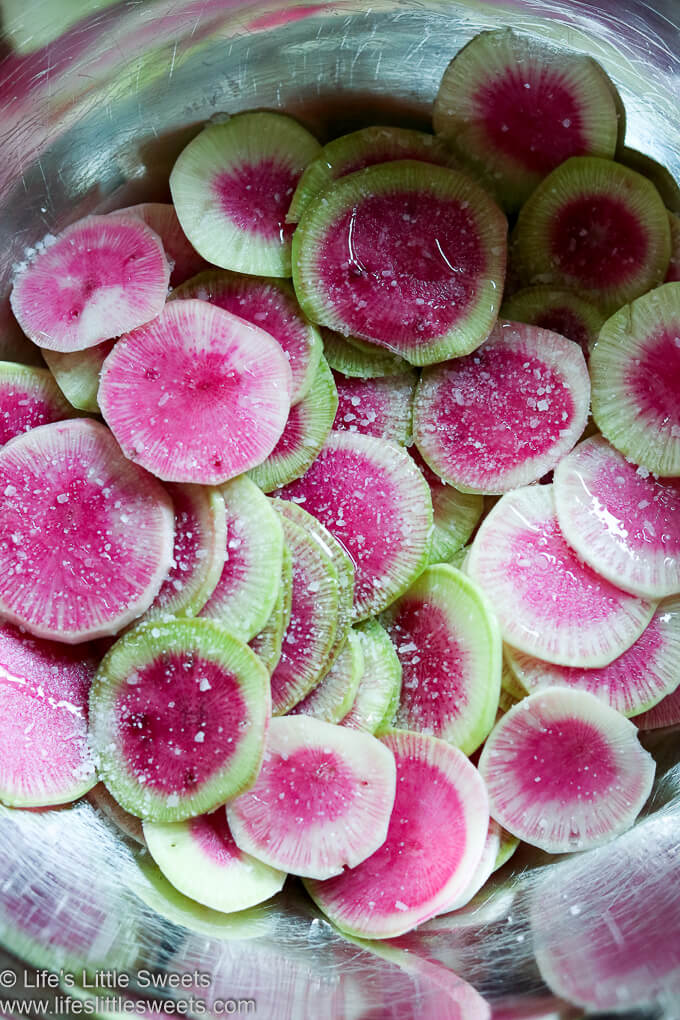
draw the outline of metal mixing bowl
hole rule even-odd
[[[249,1014],[274,1020],[312,1018],[469,1018],[486,1016],[485,998],[495,1017],[572,1017],[620,1010],[636,1017],[680,1017],[680,815],[677,733],[645,737],[659,763],[655,795],[636,828],[606,848],[556,861],[526,850],[511,861],[469,907],[388,944],[347,942],[324,921],[293,883],[278,901],[220,921],[206,913],[161,915],[159,893],[128,843],[87,801],[55,811],[0,811],[0,935],[8,953],[0,978],[0,994],[36,1001],[53,997],[46,1016],[60,1016],[59,989],[36,989],[36,966],[54,972],[65,987],[86,968],[111,973],[99,995],[129,995],[125,979],[147,995],[153,972],[158,995],[194,997],[216,1015]],[[303,6],[284,0],[257,3],[246,0],[42,0],[1,0],[4,31],[0,59],[0,296],[6,297],[13,269],[29,245],[86,213],[168,196],[167,175],[177,154],[207,118],[225,112],[266,106],[291,111],[324,138],[370,121],[427,125],[438,82],[451,56],[479,29],[506,24],[596,56],[619,87],[628,112],[628,143],[651,154],[680,176],[680,42],[678,1],[488,0],[483,4],[452,0],[308,0]],[[34,359],[11,319],[6,300],[0,306],[0,356]],[[194,990],[172,991],[169,976],[200,972]],[[229,1000],[255,1000],[257,1007],[229,1005]],[[4,1006],[4,1016],[18,1015],[16,1007]]]

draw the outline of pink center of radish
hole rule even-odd
[[[300,174],[285,165],[267,159],[256,163],[244,163],[230,171],[225,171],[217,176],[213,185],[223,212],[241,231],[257,235],[267,240],[284,242],[290,240],[295,226],[284,222]]]
[[[367,780],[358,780],[345,760],[338,754],[327,748],[303,748],[287,754],[280,752],[273,757],[274,769],[264,766],[266,790],[262,795],[272,807],[271,823],[287,835],[301,827],[308,827],[320,822],[332,822],[342,817],[351,807],[354,798],[360,796],[361,786],[367,784]]]
[[[555,306],[536,318],[535,325],[541,328],[547,329],[567,338],[580,345],[585,356],[589,356],[589,333],[583,319],[573,310],[565,306]]]
[[[423,193],[408,192],[385,195],[372,195],[358,202],[335,221],[319,244],[318,265],[321,286],[344,324],[354,334],[378,339],[390,345],[400,338],[418,344],[444,334],[466,315],[475,300],[478,284],[487,264],[475,218],[463,202]]]
[[[337,430],[353,431],[380,437],[391,424],[391,403],[395,398],[389,379],[363,379],[346,377],[334,372],[338,396],[338,408],[333,426]]]
[[[225,810],[221,808],[211,813],[193,818],[188,823],[191,835],[198,845],[205,856],[220,866],[227,866],[243,855],[234,842],[228,823]]]
[[[291,407],[284,430],[270,456],[272,460],[284,458],[300,449],[307,433],[306,427],[304,401]]]
[[[549,243],[551,258],[563,273],[588,289],[623,286],[638,273],[647,256],[649,245],[648,239],[640,222],[623,201],[609,195],[593,194],[579,197],[563,203],[551,225]]]
[[[196,656],[169,653],[131,676],[118,692],[116,708],[123,751],[129,772],[149,789],[162,794],[191,795],[202,784],[227,765],[237,750],[240,738],[249,725],[247,708],[236,677],[217,663]]]
[[[476,101],[490,146],[527,171],[542,176],[546,175],[570,156],[585,155],[588,150],[588,143],[583,129],[581,109],[572,86],[565,82],[557,71],[553,72],[544,67],[539,72],[525,71],[518,67],[506,71],[504,75],[494,76],[490,82],[478,90]]]
[[[316,665],[315,659],[319,642],[324,643],[327,631],[325,627],[320,621],[319,593],[320,585],[318,577],[307,569],[307,564],[293,556],[291,616],[284,637],[280,659],[271,677],[271,690],[275,708],[287,700],[291,688],[299,681],[300,673]]]
[[[637,404],[639,412],[649,423],[668,430],[677,442],[680,437],[680,319],[666,326],[646,341],[639,356],[631,360],[627,373],[626,385],[630,388]]]
[[[11,386],[5,387],[0,384],[0,446],[4,444],[19,434],[55,420],[64,417],[64,413],[50,404],[45,400],[26,391],[21,391]]]
[[[596,727],[579,718],[566,717],[558,721],[536,720],[535,728],[522,726],[521,734],[513,760],[507,760],[504,767],[508,769],[508,781],[516,782],[523,795],[534,802],[567,804],[576,801],[586,801],[606,794],[620,774],[608,742]]]

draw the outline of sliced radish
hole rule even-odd
[[[305,885],[313,900],[337,927],[350,934],[371,938],[389,938],[402,934],[436,914],[464,890],[480,862],[489,823],[488,800],[481,776],[462,752],[442,741],[419,734],[396,731],[381,738],[386,747],[393,752],[397,767],[397,792],[386,840],[376,852],[359,866],[325,882],[307,881]]]
[[[416,578],[426,564],[432,521],[432,505],[427,484],[405,451],[390,442],[359,434],[332,432],[319,456],[304,476],[279,491],[283,498],[297,503],[323,523],[345,548],[355,563],[354,619],[363,619],[384,609]]]
[[[518,291],[505,300],[501,308],[500,317],[504,319],[533,325],[561,335],[578,344],[587,359],[601,327],[607,316],[593,301],[574,291],[548,286],[537,285]]]
[[[483,887],[495,868],[501,846],[502,827],[491,817],[481,858],[477,867],[471,876],[468,885],[439,913],[448,913],[459,909],[468,904]]]
[[[146,323],[162,310],[168,290],[170,270],[159,236],[143,223],[132,217],[115,219],[107,216],[90,216],[69,226],[57,237],[48,236],[38,245],[31,259],[20,266],[16,274],[10,300],[15,316],[26,335],[40,347],[63,352],[83,350]]]
[[[42,355],[61,391],[74,407],[92,413],[100,413],[97,397],[102,366],[116,341],[112,339],[85,350],[66,353],[44,350]]]
[[[270,492],[302,476],[317,457],[332,428],[338,405],[338,395],[333,376],[325,359],[321,357],[311,388],[303,398],[291,408],[282,434],[270,455],[261,463],[250,471],[250,477],[266,492]]]
[[[96,807],[98,811],[111,821],[123,834],[142,846],[146,846],[144,837],[142,823],[139,817],[132,815],[120,806],[103,783],[99,782],[88,794],[88,800]]]
[[[386,611],[383,620],[399,657],[402,671],[401,698],[395,721],[396,727],[441,737],[470,755],[482,742],[494,725],[500,691],[502,656],[501,638],[497,622],[482,592],[462,573],[447,565],[441,564],[427,568],[405,594]]]
[[[221,574],[209,598],[200,611],[200,615],[213,620],[241,640],[248,642],[265,626],[276,604],[281,577],[283,550],[283,532],[279,519],[268,500],[248,477],[244,476],[232,480],[221,488],[226,511],[226,547]]]
[[[680,213],[680,186],[667,168],[648,155],[626,145],[625,145],[617,148],[616,161],[634,170],[652,182],[666,206],[671,212]]]
[[[145,822],[143,826],[144,835],[149,851],[168,881],[184,895],[213,909],[227,913],[244,909],[268,899],[282,888],[286,877],[285,873],[274,869],[238,849],[232,837],[223,808],[218,808],[215,812],[175,823]]]
[[[275,868],[318,879],[342,874],[345,867],[354,868],[381,846],[385,839],[395,798],[396,769],[393,756],[388,748],[370,735],[351,731],[307,716],[271,720],[263,764],[254,787],[227,806],[227,815],[234,839],[240,848]]]
[[[290,367],[279,345],[268,334],[223,310],[199,300],[171,301],[154,321],[121,338],[107,357],[102,370],[98,398],[102,413],[127,456],[165,480],[216,485],[236,476],[266,459],[282,434],[289,409]]]
[[[285,544],[283,550],[281,579],[275,604],[271,614],[265,625],[248,644],[258,656],[271,675],[279,661],[282,653],[283,639],[290,620],[292,604],[292,558]]]
[[[563,337],[536,327],[503,321],[496,325],[487,342],[472,355],[426,370],[419,384],[414,405],[414,439],[420,452],[429,465],[442,479],[462,490],[494,495],[540,479],[575,445],[587,424],[591,387],[581,348]]]
[[[504,641],[528,654],[563,666],[593,667],[608,665],[635,642],[652,618],[656,603],[633,596],[615,587],[582,562],[567,544],[558,526],[552,485],[524,487],[503,496],[483,522],[473,542],[466,566],[467,573],[481,587],[496,613]]]
[[[359,379],[334,373],[339,403],[333,426],[335,430],[356,432],[394,441],[406,446],[412,442],[412,424],[413,398],[418,377],[415,371],[407,371],[402,374],[372,379]]]
[[[286,224],[286,213],[299,178],[307,163],[317,155],[321,147],[315,138],[292,118],[277,113],[253,112],[236,115],[225,122],[208,125],[180,154],[169,177],[172,197],[182,227],[193,246],[208,261],[220,267],[246,273],[283,277],[290,275],[292,227]]]
[[[491,873],[493,873],[501,868],[512,856],[518,848],[520,844],[520,840],[500,826],[500,844],[495,862]]]
[[[71,417],[74,413],[72,407],[65,399],[49,372],[45,369],[8,362],[0,361],[0,447],[16,436],[39,426]]]
[[[195,251],[182,230],[173,205],[169,203],[147,202],[112,212],[110,216],[133,216],[145,222],[161,239],[165,253],[171,264],[170,285],[176,287],[205,268],[205,260]]]
[[[145,819],[172,822],[203,814],[237,795],[252,784],[260,766],[270,712],[269,675],[252,651],[209,620],[186,620],[138,627],[117,642],[101,663],[90,694],[90,732],[101,778],[124,809]]]
[[[370,167],[336,181],[302,218],[293,238],[293,279],[300,304],[311,320],[345,334],[369,340],[396,352],[417,366],[472,352],[488,336],[497,314],[505,273],[507,223],[502,213],[485,191],[462,174],[442,167],[405,160]]]
[[[227,540],[224,496],[219,489],[193,485],[173,484],[166,486],[174,507],[174,544],[172,566],[151,606],[145,615],[145,619],[169,616],[196,616],[211,596],[223,572]]]
[[[39,427],[16,438],[0,450],[0,614],[37,635],[70,643],[115,633],[148,609],[170,568],[173,543],[173,514],[171,502],[159,482],[125,459],[108,429],[93,420],[75,419]]]
[[[10,624],[2,624],[0,628],[0,717],[4,736],[0,749],[0,801],[13,807],[33,807],[66,803],[77,799],[93,787],[97,780],[94,761],[87,740],[88,696],[91,682],[96,669],[96,661],[88,647],[76,649],[25,635]]]
[[[402,672],[399,658],[387,633],[377,620],[369,619],[357,625],[354,631],[361,643],[364,668],[351,710],[342,719],[341,725],[377,734],[383,729],[392,726],[400,698]]]
[[[658,598],[680,591],[680,480],[661,480],[636,467],[599,435],[583,441],[557,467],[554,477],[554,494],[559,525],[567,541],[594,570],[624,590],[646,597]]]
[[[649,710],[636,716],[632,720],[640,730],[650,730],[680,725],[680,683],[673,691]]]
[[[331,667],[311,692],[289,711],[291,715],[307,715],[329,723],[339,723],[347,715],[353,704],[364,669],[364,662],[362,645],[357,635],[351,629],[342,647]]]
[[[680,476],[680,392],[676,383],[680,372],[680,283],[667,283],[616,312],[603,326],[591,357],[593,416],[602,433],[627,458],[660,476]]]
[[[669,212],[669,218],[671,237],[671,256],[668,271],[664,282],[676,282],[680,281],[680,215],[675,215]]]
[[[555,665],[532,657],[506,646],[506,657],[522,688],[531,693],[551,687],[564,687],[587,691],[625,716],[637,715],[659,702],[678,685],[678,663],[680,659],[680,597],[674,597],[660,603],[651,621],[636,641],[625,651],[608,665],[597,668],[581,668]]]
[[[301,312],[291,286],[287,281],[261,278],[222,271],[202,272],[174,292],[173,297],[195,298],[209,302],[242,318],[270,334],[280,345],[289,361],[292,375],[291,403],[296,404],[308,393],[316,376],[323,347],[320,334]]]
[[[631,826],[651,791],[655,768],[653,758],[638,744],[636,726],[587,692],[553,688],[527,697],[500,719],[486,743],[478,765],[488,788],[492,816],[514,835],[548,852],[557,853],[589,849],[607,842]]]
[[[425,478],[430,489],[434,515],[434,525],[429,559],[430,563],[447,562],[464,546],[473,532],[483,512],[484,500],[480,494],[462,492],[444,481],[432,471],[414,445],[409,451]]]
[[[408,370],[408,363],[401,357],[373,344],[360,342],[355,338],[346,338],[332,330],[321,327],[325,358],[333,370],[353,378],[378,378],[391,375],[398,375]]]

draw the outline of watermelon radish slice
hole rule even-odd
[[[333,427],[336,431],[356,432],[394,441],[405,446],[412,442],[413,399],[418,378],[416,371],[408,370],[403,374],[371,379],[359,379],[334,373],[339,403]]]
[[[311,389],[300,401],[291,408],[282,434],[270,455],[261,463],[250,471],[250,477],[266,492],[270,492],[302,476],[317,457],[332,428],[338,405],[338,395],[334,379],[325,359],[321,357]]]
[[[525,698],[498,721],[482,752],[479,768],[488,788],[490,808],[494,818],[517,837],[548,852],[557,853],[590,849],[609,841],[631,826],[651,791],[655,768],[653,758],[638,744],[636,726],[588,692],[553,688]]]
[[[637,468],[599,435],[581,442],[557,467],[554,477],[554,494],[560,528],[568,542],[593,569],[619,587],[645,597],[658,598],[680,591],[680,480],[661,480]]]
[[[324,200],[307,209],[293,238],[293,278],[300,305],[311,320],[342,333],[378,343],[418,366],[471,352],[488,336],[497,315],[505,273],[507,224],[504,215],[484,190],[463,175],[443,167],[405,160],[372,166],[338,180],[324,194]]]
[[[474,539],[465,570],[483,590],[498,618],[503,640],[525,653],[557,664],[578,667],[606,666],[633,644],[650,621],[655,609],[655,603],[637,598],[617,588],[582,562],[567,544],[558,526],[552,485],[528,486],[505,495],[488,514]]]
[[[591,669],[560,666],[539,660],[506,646],[506,657],[521,686],[530,693],[544,690],[549,687],[565,687],[589,692],[625,716],[636,716],[659,702],[673,691],[678,683],[678,663],[680,659],[680,595],[660,603],[651,621],[634,644],[607,666]]]
[[[346,338],[331,330],[322,327],[320,331],[323,339],[324,354],[328,363],[334,372],[339,372],[346,376],[365,379],[382,377],[392,375],[399,375],[408,370],[408,363],[397,355],[373,344],[360,343],[353,338]]]
[[[578,344],[587,359],[600,329],[607,317],[593,301],[573,291],[555,287],[538,285],[517,291],[504,301],[500,314],[503,319],[533,325],[561,335]]]
[[[494,865],[492,869],[492,873],[500,869],[512,856],[518,848],[520,844],[519,839],[500,826],[500,844]]]
[[[593,59],[507,29],[480,32],[454,57],[445,72],[435,101],[433,121],[436,133],[443,136],[501,198],[508,209],[518,209],[544,176],[571,156],[593,155],[613,158],[619,132],[612,85],[604,71]]]
[[[671,237],[671,256],[665,282],[680,282],[680,216],[669,213],[669,218]]]
[[[342,874],[345,867],[354,868],[377,850],[385,840],[395,799],[396,768],[393,756],[388,748],[370,735],[349,730],[306,716],[272,720],[261,770],[253,788],[227,805],[227,816],[234,839],[239,848],[271,866],[295,874],[320,879]]]
[[[171,484],[166,487],[174,507],[174,544],[172,565],[157,596],[145,615],[145,619],[173,616],[196,616],[213,593],[223,571],[227,538],[224,496],[219,489],[193,485]]]
[[[73,406],[81,410],[92,413],[100,413],[97,398],[101,369],[107,356],[111,351],[116,341],[112,339],[85,350],[65,353],[43,350],[43,356],[60,390]]]
[[[285,873],[274,869],[238,849],[231,834],[224,809],[218,809],[214,812],[174,823],[151,822],[146,820],[143,825],[144,837],[150,853],[169,882],[186,896],[213,909],[227,913],[245,909],[270,898],[282,888],[286,877]]]
[[[680,187],[668,169],[660,163],[648,155],[628,146],[623,146],[617,150],[616,157],[617,161],[642,175],[652,182],[667,208],[673,213],[680,214]]]
[[[636,716],[632,720],[640,730],[652,730],[680,725],[680,686],[676,686],[674,690],[649,710]]]
[[[299,503],[326,526],[345,548],[355,565],[354,620],[360,620],[381,611],[405,591],[422,570],[427,561],[432,520],[432,506],[427,484],[405,451],[393,444],[370,436],[332,431],[317,460],[303,477],[283,488],[279,493],[284,499]]]
[[[253,112],[239,114],[222,123],[210,124],[182,151],[170,175],[170,187],[175,208],[184,232],[196,250],[208,261],[220,267],[246,273],[277,277],[290,276],[292,227],[286,224],[285,218],[295,187],[304,168],[319,152],[320,146],[316,139],[292,118],[277,113]]]
[[[275,607],[280,586],[283,554],[283,532],[279,519],[268,500],[248,477],[242,476],[224,485],[221,490],[226,511],[226,555],[223,547],[221,574],[209,598],[200,611],[201,616],[211,619],[244,642],[248,642],[265,626]]]
[[[337,632],[339,596],[338,573],[330,555],[310,532],[283,515],[281,521],[287,546],[292,558],[292,587],[290,619],[284,635],[281,657],[271,676],[272,711],[274,715],[283,715],[306,696],[315,686],[328,668]]]
[[[502,828],[494,819],[490,818],[482,855],[478,865],[464,890],[444,909],[439,913],[448,913],[466,906],[483,887],[493,872],[501,847],[501,840]]]
[[[274,608],[267,622],[261,631],[249,642],[249,646],[257,654],[271,675],[278,663],[282,652],[283,638],[290,620],[292,600],[292,557],[284,544],[283,551],[281,579]]]
[[[676,383],[680,366],[680,283],[668,283],[645,295],[613,315],[603,326],[591,358],[593,416],[602,433],[626,458],[661,476],[680,476],[680,397]]]
[[[126,455],[166,481],[219,484],[264,461],[282,434],[289,410],[290,368],[281,347],[266,332],[202,300],[170,301],[154,321],[122,337],[103,363],[98,398],[102,413]]]
[[[364,664],[362,644],[354,631],[350,630],[344,644],[330,669],[311,692],[300,702],[291,709],[290,715],[307,715],[329,723],[339,723],[349,712],[353,704],[364,670]]]
[[[277,340],[288,359],[292,374],[291,404],[296,404],[308,393],[316,376],[323,347],[320,334],[301,312],[291,286],[287,281],[276,279],[264,279],[222,271],[202,272],[173,292],[173,297],[201,299],[222,308],[264,330]]]
[[[340,137],[328,142],[306,168],[297,185],[286,219],[290,223],[297,223],[314,199],[320,199],[324,191],[336,180],[366,167],[398,160],[413,160],[456,168],[455,160],[449,148],[441,139],[423,132],[390,126],[370,126]]]
[[[40,347],[63,352],[83,350],[146,323],[162,310],[168,290],[170,267],[157,234],[135,218],[114,218],[106,216],[89,216],[69,226],[56,238],[49,235],[37,245],[32,257],[18,268],[10,298],[12,309],[24,333]]]
[[[138,218],[148,225],[161,239],[165,253],[171,265],[170,284],[173,289],[206,267],[206,262],[193,248],[183,232],[173,205],[169,203],[146,202],[119,210],[109,214],[113,217],[121,216],[132,216]]]
[[[434,523],[430,554],[430,563],[447,562],[462,548],[469,539],[482,515],[484,504],[483,497],[479,494],[461,492],[445,482],[432,471],[419,452],[415,445],[408,450],[429,485],[433,505]]]
[[[88,800],[96,807],[98,811],[111,821],[119,831],[142,846],[146,846],[141,820],[123,809],[112,796],[103,783],[99,782],[88,794]]]
[[[45,369],[8,362],[0,361],[0,447],[16,436],[39,426],[71,417],[74,410],[65,399],[49,372]]]
[[[90,693],[90,737],[98,759],[99,774],[113,796],[128,812],[149,820],[169,822],[180,821],[212,810],[251,786],[260,766],[270,712],[268,673],[251,650],[209,620],[184,620],[138,627],[116,643],[100,665]]]
[[[558,167],[537,187],[520,212],[515,233],[515,255],[524,283],[540,283],[575,289],[589,295],[605,309],[613,311],[661,283],[667,271],[670,257],[670,230],[667,212],[654,186],[639,174],[608,159],[574,157]]]
[[[75,419],[42,426],[15,438],[0,451],[0,614],[38,636],[71,643],[115,633],[148,609],[170,567],[173,543],[173,510],[168,496],[157,481],[123,457],[109,430],[93,420]]]
[[[401,681],[401,664],[393,644],[384,628],[373,618],[357,625],[353,632],[359,638],[363,656],[363,673],[350,711],[342,719],[341,725],[377,734],[384,728],[391,727],[400,701]]]
[[[0,802],[13,807],[32,807],[63,804],[77,799],[93,787],[97,780],[94,763],[87,741],[88,695],[97,664],[87,647],[75,650],[61,644],[33,638],[7,623],[0,625],[0,718],[3,724],[4,738],[0,747]]]
[[[494,724],[499,701],[502,661],[502,645],[497,622],[482,592],[462,573],[444,563],[427,568],[403,596],[393,604],[383,616],[383,620],[401,663],[402,673],[401,697],[395,720],[395,727],[440,737],[470,755],[482,742]]]
[[[386,840],[376,852],[359,866],[325,882],[306,881],[305,885],[312,898],[333,924],[348,934],[372,938],[390,938],[402,934],[438,913],[467,886],[480,861],[489,824],[488,799],[484,784],[478,772],[461,751],[438,739],[420,734],[394,731],[381,740],[394,755],[397,768],[397,792]]]
[[[460,490],[491,494],[504,492],[541,478],[574,446],[585,428],[589,413],[590,387],[586,363],[579,347],[563,337],[536,327],[503,321],[497,324],[486,343],[472,355],[423,372],[414,403],[414,437],[418,449],[432,470]]]

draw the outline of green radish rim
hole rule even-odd
[[[492,870],[492,874],[501,868],[513,855],[520,845],[520,841],[518,837],[514,836],[500,825],[500,846]]]
[[[97,398],[101,369],[116,340],[109,340],[82,351],[66,353],[44,350],[43,357],[57,384],[66,398],[74,407],[86,412],[98,414],[100,410]]]
[[[484,508],[484,497],[480,494],[463,492],[443,481],[429,466],[418,451],[417,447],[413,446],[408,450],[429,485],[433,507],[433,528],[429,558],[429,564],[447,562],[456,567],[460,567],[460,561],[454,559],[473,533],[482,515]]]
[[[516,291],[504,301],[498,318],[532,325],[555,332],[579,344],[585,354],[589,354],[608,315],[592,299],[573,290],[545,285],[537,285]]]
[[[352,707],[364,670],[364,659],[362,645],[357,635],[350,629],[345,641],[331,667],[307,696],[293,707],[289,714],[294,715],[308,715],[326,722],[336,724],[343,720]]]
[[[402,669],[400,661],[388,634],[376,619],[369,619],[355,626],[352,631],[359,638],[363,652],[364,668],[352,706],[340,723],[345,726],[377,734],[392,726],[400,698]]]
[[[283,638],[290,619],[292,595],[292,557],[284,542],[281,577],[276,602],[267,622],[260,632],[249,642],[250,647],[258,655],[271,675],[281,657]]]
[[[401,374],[407,369],[408,363],[402,358],[380,347],[357,341],[353,338],[347,338],[332,330],[321,327],[324,349],[324,355],[330,367],[346,376],[356,378],[376,378]]]
[[[626,145],[624,145],[617,150],[616,161],[637,172],[648,179],[655,187],[667,208],[671,213],[680,214],[680,186],[666,167],[650,156]]]

